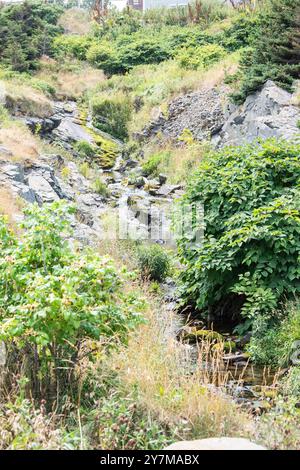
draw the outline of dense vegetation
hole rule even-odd
[[[29,2],[25,2],[17,5],[1,5],[0,10],[0,56],[1,62],[10,66],[15,70],[24,72],[31,69],[35,69],[38,65],[38,59],[43,55],[49,55],[52,51],[52,39],[62,31],[57,22],[63,10],[60,6],[39,2]]]
[[[208,155],[202,162],[198,171],[189,186],[184,202],[186,206],[203,204],[205,211],[204,219],[205,233],[202,245],[193,244],[193,240],[185,237],[180,240],[180,252],[186,268],[182,275],[184,284],[183,293],[186,302],[192,302],[199,310],[232,317],[241,311],[242,315],[252,321],[259,315],[267,315],[279,306],[280,301],[300,293],[300,280],[299,261],[300,251],[299,238],[300,228],[299,197],[300,165],[299,158],[300,146],[295,144],[270,140],[256,145],[225,149]],[[199,227],[195,226],[196,234]]]
[[[295,79],[300,79],[300,0],[267,0],[262,9],[257,15],[256,26],[253,36],[251,47],[244,52],[241,63],[241,67],[243,74],[240,90],[234,97],[239,101],[244,100],[247,96],[255,91],[268,79],[272,79],[281,86],[285,88],[291,89]]]
[[[34,395],[49,400],[57,399],[59,393],[63,393],[63,387],[71,384],[72,371],[79,359],[80,354],[89,354],[94,349],[85,342],[90,339],[96,340],[114,337],[115,342],[126,339],[127,332],[138,321],[138,314],[135,310],[133,299],[125,299],[121,293],[121,280],[111,261],[101,258],[91,251],[81,252],[73,252],[65,238],[70,232],[70,222],[68,218],[72,209],[58,203],[41,207],[33,205],[25,209],[25,219],[22,225],[24,233],[21,239],[16,238],[10,231],[2,217],[0,229],[1,271],[0,291],[1,317],[0,338],[12,346],[8,354],[21,358]]]

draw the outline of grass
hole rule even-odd
[[[6,106],[12,115],[19,115],[36,116],[42,118],[46,118],[53,114],[53,108],[50,99],[41,91],[25,83],[21,83],[16,78],[1,82],[5,90],[5,96]]]
[[[92,185],[94,191],[105,198],[109,197],[110,193],[109,188],[108,188],[106,183],[99,177],[96,177],[94,180],[93,185],[93,187]]]
[[[167,112],[167,103],[176,96],[182,93],[186,93],[201,89],[211,88],[220,85],[224,80],[226,76],[235,72],[238,66],[238,53],[234,53],[229,55],[217,64],[212,67],[208,70],[186,70],[181,68],[178,63],[174,60],[167,61],[157,65],[149,65],[137,66],[125,76],[115,76],[99,85],[95,90],[108,93],[120,91],[131,94],[136,105],[137,112],[133,116],[129,126],[130,133],[139,132],[150,120],[155,118],[160,112]]]
[[[167,311],[153,299],[148,299],[148,308],[145,313],[146,323],[130,335],[128,346],[114,356],[112,363],[128,390],[138,390],[138,403],[147,409],[149,414],[165,426],[178,428],[178,438],[200,438],[222,436],[240,436],[246,434],[247,422],[247,416],[239,411],[232,401],[213,388],[209,389],[202,370],[190,375],[187,365],[187,351],[185,347],[174,340],[174,329],[177,325],[175,317]]]
[[[0,186],[0,214],[6,217],[10,226],[15,230],[16,228],[16,223],[21,216],[21,209],[23,205],[22,200],[17,197],[17,196],[13,194],[10,187],[6,185],[2,185],[4,186]]]
[[[42,145],[39,138],[31,133],[29,129],[25,125],[21,123],[12,121],[9,121],[4,123],[0,129],[0,145],[7,149],[11,154],[11,156],[5,157],[12,161],[21,162],[26,162],[26,160],[36,160],[40,152]]]
[[[197,168],[203,156],[210,150],[210,146],[209,142],[203,142],[199,143],[194,141],[188,144],[186,143],[179,146],[175,146],[170,142],[159,141],[159,139],[145,146],[144,163],[145,168],[154,161],[156,167],[152,176],[156,176],[160,173],[166,174],[168,177],[168,182],[175,184],[181,183],[185,183]]]
[[[48,58],[40,61],[41,68],[36,75],[37,78],[47,83],[54,88],[57,98],[62,99],[78,99],[88,91],[95,87],[105,80],[105,77],[102,71],[94,68],[86,64],[83,64],[74,60],[66,63],[62,63]]]

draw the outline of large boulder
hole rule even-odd
[[[213,139],[217,146],[230,145],[237,145],[244,143],[255,141],[259,138],[268,138],[272,137],[290,139],[300,132],[298,125],[300,118],[300,111],[299,107],[293,104],[294,96],[287,91],[279,87],[269,79],[262,88],[252,95],[248,96],[243,105],[239,107],[228,107],[226,121],[221,130]]]
[[[182,441],[176,442],[167,447],[165,450],[214,450],[212,451],[219,450],[267,450],[267,449],[250,441],[250,440],[242,438],[233,438],[223,437],[221,438],[213,438],[197,440],[189,441]]]

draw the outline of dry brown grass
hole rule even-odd
[[[181,431],[180,438],[198,438],[222,436],[246,436],[250,430],[250,420],[248,416],[240,411],[236,405],[215,386],[225,384],[226,380],[226,374],[221,375],[219,366],[220,356],[215,355],[215,376],[212,380],[207,371],[199,368],[192,374],[188,346],[181,344],[174,339],[174,332],[178,326],[176,315],[169,312],[157,301],[149,296],[149,287],[145,286],[144,294],[147,298],[148,307],[145,313],[146,323],[131,333],[128,346],[115,354],[110,363],[118,373],[128,390],[137,390],[141,406],[145,408],[152,417],[172,427],[180,425]],[[135,291],[142,287],[132,284],[125,287]]]
[[[14,122],[7,122],[0,130],[0,145],[7,149],[12,155],[8,158],[14,161],[19,161],[23,162],[27,160],[34,160],[38,157],[41,146],[40,139],[36,136],[32,134],[28,128],[24,125],[20,123]]]
[[[292,104],[297,105],[295,106],[300,106],[300,82],[298,82],[295,90],[293,96],[292,100]]]
[[[91,30],[92,26],[92,22],[89,14],[87,10],[85,10],[78,8],[72,8],[65,11],[59,20],[59,24],[63,27],[66,33],[81,35],[88,34]]]
[[[9,225],[16,229],[17,222],[19,221],[21,217],[22,201],[18,199],[18,198],[11,190],[7,185],[2,185],[4,186],[0,186],[0,214],[5,216],[7,218]]]
[[[104,73],[100,70],[94,68],[88,65],[84,66],[80,65],[76,62],[72,62],[66,66],[52,60],[45,59],[41,61],[41,69],[36,76],[40,79],[48,83],[55,88],[57,96],[62,99],[76,99],[83,95],[87,91],[92,89],[105,79]]]
[[[4,83],[6,98],[6,104],[12,115],[21,115],[36,116],[42,118],[49,117],[53,112],[53,107],[51,101],[40,91],[33,88],[28,85],[18,83],[16,80],[13,79]]]

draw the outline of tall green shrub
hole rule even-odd
[[[236,101],[243,101],[250,94],[257,90],[267,79],[271,79],[281,86],[290,89],[295,79],[300,79],[300,0],[267,0],[264,7],[260,12],[258,16],[256,30],[253,35],[252,45],[244,54],[241,63],[241,69],[244,74],[239,92],[234,95]]]
[[[226,148],[204,158],[198,171],[189,186],[182,203],[184,207],[193,207],[203,203],[205,231],[203,243],[193,243],[193,236],[182,236],[179,240],[179,248],[182,261],[186,267],[182,274],[183,287],[182,292],[185,303],[193,304],[200,311],[230,318],[240,313],[252,319],[259,314],[267,314],[278,306],[281,300],[291,297],[300,292],[300,158],[300,145],[282,141],[269,140],[259,144]],[[199,223],[196,218],[192,224],[195,231],[199,230]]]
[[[21,72],[36,68],[38,59],[44,54],[48,55],[52,53],[52,41],[58,34],[62,32],[62,28],[56,23],[63,10],[61,6],[52,4],[48,4],[40,1],[26,1],[16,5],[0,5],[0,59],[14,69]]]

